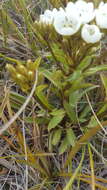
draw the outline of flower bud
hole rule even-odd
[[[24,65],[22,65],[20,64],[19,66],[19,63],[16,67],[17,72],[25,76],[27,76],[27,70]]]
[[[6,68],[11,74],[13,74],[11,73],[16,74],[16,70],[12,65],[8,64],[7,63]]]
[[[33,70],[33,65],[32,67],[33,63],[30,59],[28,60],[27,61],[27,65],[26,63],[27,66],[28,71],[29,70]]]
[[[28,80],[33,81],[34,79],[34,72],[32,71],[28,71]]]
[[[13,78],[16,78],[16,72],[17,74],[15,67],[9,64],[8,65],[7,63],[6,68],[10,73]]]
[[[40,63],[41,59],[39,56],[33,63],[31,60],[28,60],[27,63],[27,67],[28,71],[35,71],[38,67]]]
[[[17,80],[19,81],[17,82],[25,83],[23,82],[27,82],[27,78],[25,78],[22,74],[18,73],[17,72],[16,79]]]

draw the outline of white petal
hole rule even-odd
[[[82,0],[78,0],[75,4],[77,8],[81,10],[82,11],[83,9],[83,11],[89,8],[90,8],[92,12],[94,8],[94,4],[91,2],[88,3]],[[89,11],[89,10],[88,9],[88,11]]]
[[[72,28],[68,27],[62,27],[64,28],[59,28],[61,29],[57,32],[60,34],[64,36],[69,36],[73,35],[74,30],[73,32]]]
[[[100,2],[99,7],[99,8],[103,7],[104,3],[105,2]]]
[[[87,5],[87,2],[86,2],[82,0],[77,0],[79,1],[76,1],[75,5],[78,7],[83,7]]]
[[[103,15],[98,12],[96,12],[96,22],[99,27],[103,29],[107,29],[107,16],[105,15]]]
[[[81,25],[81,23],[79,17],[76,16],[72,14],[68,14],[65,12],[63,13],[59,11],[59,14],[56,15],[59,17],[55,17],[54,24],[54,25],[56,32],[60,33],[59,34],[67,36],[75,34],[79,29]]]
[[[96,22],[99,27],[103,29],[107,29],[107,3],[103,4],[105,3],[101,2],[98,9],[96,11]]]
[[[79,14],[80,18],[81,19],[83,24],[89,23],[89,22],[93,20],[95,16],[94,5],[93,3],[88,3],[82,0],[78,0],[75,4],[77,9],[77,13]]]
[[[61,7],[59,8],[59,12],[57,13],[61,14],[65,14],[65,10]]]
[[[96,25],[91,25],[85,24],[82,29],[81,34],[82,37],[85,42],[90,43],[95,43],[99,42],[102,36],[102,34],[99,29]]]
[[[54,16],[57,11],[56,9],[51,10],[53,11],[49,10],[46,10],[43,15],[42,13],[40,16],[40,22],[44,23],[45,24],[52,24],[53,22]]]
[[[48,10],[47,9],[44,13],[45,16],[47,17],[51,17],[52,13],[52,11]]]
[[[68,7],[72,8],[74,5],[74,3],[72,2],[68,2],[66,7]]]
[[[53,15],[57,14],[58,11],[55,7],[52,11]]]
[[[76,11],[76,7],[74,3],[70,2],[69,1],[65,9],[66,12]],[[75,13],[76,15],[76,12]]]

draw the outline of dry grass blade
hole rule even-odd
[[[46,190],[70,190],[74,189],[82,190],[87,189],[98,190],[106,190],[107,179],[106,178],[107,174],[106,167],[107,162],[106,157],[107,153],[106,146],[107,142],[106,138],[107,116],[107,57],[106,28],[103,32],[103,38],[96,43],[88,43],[83,40],[82,32],[84,25],[78,28],[78,32],[71,35],[66,36],[56,30],[54,14],[55,8],[60,11],[60,7],[65,10],[70,0],[2,0],[0,3],[0,78],[0,141],[0,189]],[[52,13],[51,24],[48,24],[48,15],[50,18]],[[96,0],[92,2],[96,11]],[[79,0],[71,0],[75,4]],[[100,27],[96,22],[96,26],[102,31]],[[88,5],[89,0],[84,3]],[[96,21],[96,16],[92,22]],[[92,138],[92,144],[89,142]]]
[[[92,107],[91,103],[87,94],[86,92],[86,97],[92,112],[96,120],[106,135],[107,133],[107,131],[105,130],[103,126],[99,120]]]
[[[22,121],[23,129],[23,139],[24,143],[23,141],[24,146],[25,158],[26,162],[28,159],[28,154],[27,150],[26,139],[25,134],[26,136],[25,132],[25,128],[24,117],[24,111],[23,113],[23,123]],[[28,190],[28,167],[26,164],[25,175],[25,190]]]
[[[70,173],[63,173],[65,172],[61,173],[58,175],[61,177],[70,177],[74,174]],[[107,180],[103,178],[99,178],[95,176],[95,179],[97,182],[101,182],[107,184]],[[91,177],[91,176],[86,174],[82,174],[80,173],[77,177],[77,178],[80,177],[86,178],[90,179]]]
[[[36,153],[32,154],[34,153],[29,153],[27,154],[29,158],[31,156],[38,157],[45,157],[49,156],[47,157],[51,156],[49,157],[54,156],[56,155],[53,153],[44,153],[40,152],[42,153]],[[0,155],[0,159],[11,158],[24,157],[25,157],[25,154],[16,155],[18,154],[14,155],[3,156],[1,157]]]
[[[92,185],[92,190],[95,190],[95,180],[94,169],[94,165],[93,156],[91,151],[90,144],[88,144],[88,148],[90,160],[91,173]]]
[[[9,90],[5,88],[5,93],[4,98],[1,105],[0,106],[0,118],[2,118],[3,113],[7,103],[9,95]]]
[[[71,159],[72,160],[76,154],[81,148],[84,144],[85,143],[89,142],[87,141],[89,140],[95,135],[96,135],[97,132],[101,130],[101,126],[99,125],[97,125],[97,126],[93,128],[88,131],[77,141],[75,145],[69,153],[68,157],[64,165],[64,167],[65,169],[68,165]],[[106,126],[107,125],[107,121],[106,121],[101,124],[104,126]]]
[[[72,186],[74,181],[78,174],[78,173],[80,170],[81,169],[84,158],[85,152],[85,147],[83,148],[82,157],[78,167],[76,169],[74,173],[69,181],[64,189],[65,190],[70,190],[68,189],[72,190]]]
[[[95,183],[95,186],[101,190],[107,190],[107,187],[105,187],[99,184]],[[84,178],[81,178],[80,176],[80,180],[89,184],[92,184],[91,181]]]
[[[35,91],[36,86],[37,86],[38,72],[36,69],[35,80],[35,81],[32,89],[30,94],[28,96],[25,102],[20,109],[10,120],[10,121],[2,126],[1,127],[0,131],[0,135],[2,135],[2,133],[8,129],[11,125],[19,116],[21,114],[28,104],[32,96]]]

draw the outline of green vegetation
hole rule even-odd
[[[99,43],[90,45],[83,42],[78,35],[74,37],[63,37],[56,33],[51,25],[46,26],[37,22],[40,13],[48,7],[52,6],[57,7],[65,5],[66,1],[58,0],[46,1],[40,0],[39,2],[35,0],[11,0],[0,2],[0,93],[0,148],[1,152],[0,159],[0,188],[5,189],[42,190],[77,190],[92,189],[107,190],[107,159],[107,142],[106,138],[107,132],[107,65],[107,52],[106,37]]]

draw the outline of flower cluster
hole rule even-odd
[[[67,6],[63,9],[64,8],[59,8],[59,10],[54,8],[51,12],[51,10],[47,10],[43,13],[45,14],[40,15],[40,22],[46,24],[52,24],[54,27],[57,33],[64,36],[70,36],[75,34],[80,31],[81,31],[81,36],[83,40],[87,43],[95,43],[99,42],[102,37],[102,33],[101,30],[103,29],[107,29],[107,3],[102,2],[100,3],[98,8],[96,9],[94,8],[94,4],[91,2],[88,3],[83,0],[79,0],[74,3],[72,2],[68,2]]]
[[[33,63],[31,60],[27,60],[27,61],[24,65],[23,62],[17,61],[15,65],[9,64],[6,65],[7,70],[10,72],[11,76],[15,82],[19,85],[24,92],[28,92],[31,88],[33,83],[34,83],[35,75],[35,71],[38,67],[38,66],[40,63],[41,59],[39,58],[37,58]]]

